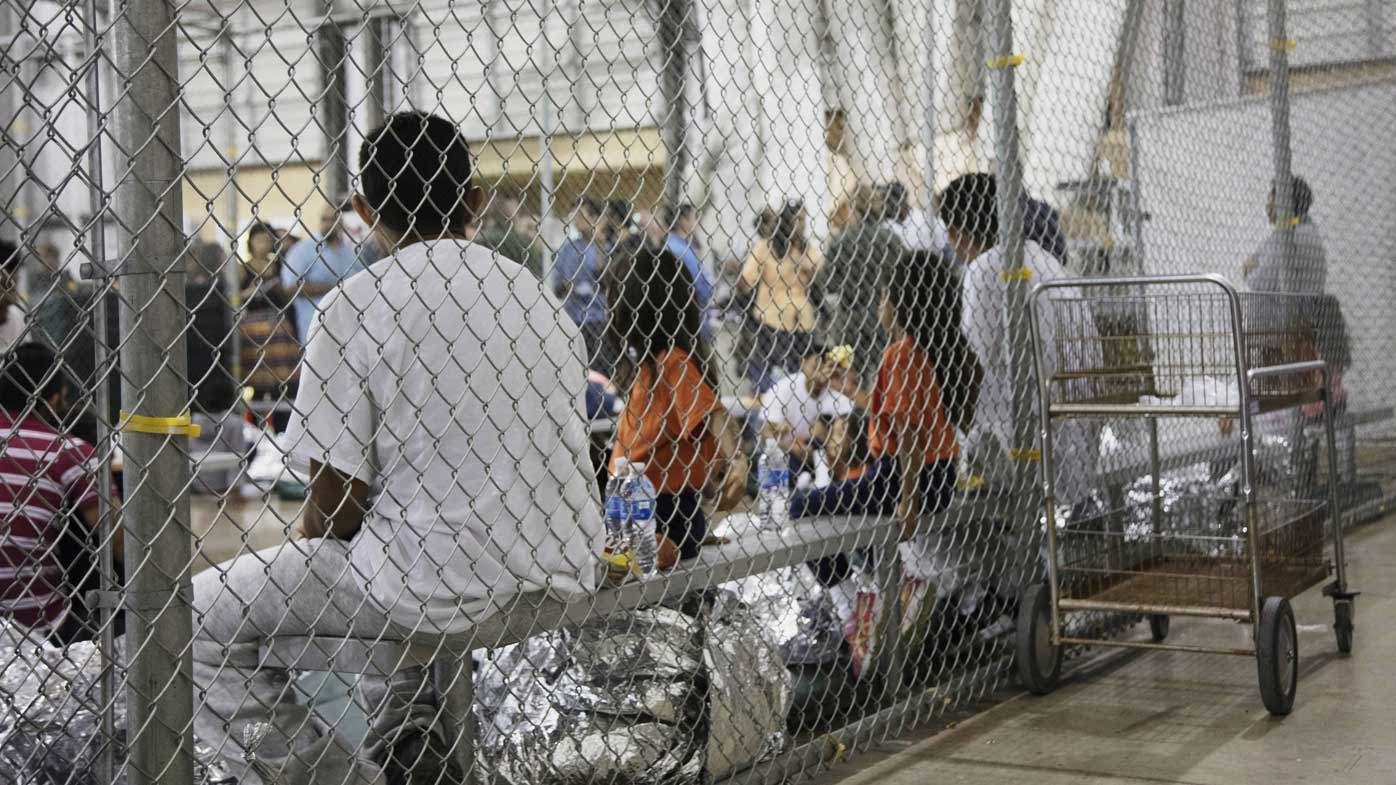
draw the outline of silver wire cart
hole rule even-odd
[[[1275,715],[1292,710],[1298,673],[1297,634],[1289,599],[1333,575],[1323,592],[1334,600],[1336,642],[1343,655],[1351,652],[1354,597],[1346,582],[1335,445],[1333,379],[1328,365],[1317,357],[1312,301],[1304,296],[1241,294],[1220,275],[1055,280],[1037,286],[1029,301],[1038,396],[1048,581],[1024,590],[1017,623],[1017,671],[1028,690],[1043,695],[1056,687],[1065,646],[1136,647],[1257,657],[1263,705]],[[1144,418],[1149,433],[1150,493],[1129,505],[1058,529],[1056,489],[1057,456],[1053,452],[1053,431],[1075,418]],[[1229,418],[1239,426],[1240,479],[1236,493],[1164,504],[1160,488],[1159,419],[1180,417]],[[1257,472],[1256,419],[1286,409],[1265,419],[1287,420],[1302,437],[1304,421],[1320,418],[1326,441],[1326,490],[1290,477],[1279,484]],[[1165,643],[1171,615],[1250,622],[1254,646],[1246,648]],[[1094,613],[1148,617],[1153,642],[1093,637],[1089,625],[1067,626],[1068,617]],[[1331,562],[1324,546],[1331,536]]]

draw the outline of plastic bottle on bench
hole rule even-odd
[[[607,481],[605,492],[605,550],[607,557],[617,564],[629,564],[630,555],[629,528],[629,505],[626,495],[625,485],[629,477],[629,467],[626,458],[617,458],[613,472]]]
[[[658,547],[655,515],[656,489],[645,475],[645,463],[635,463],[630,466],[630,471],[624,488],[629,510],[628,525],[628,539],[635,556],[641,575],[647,577],[656,574],[658,567]]]
[[[759,504],[759,519],[761,528],[769,530],[780,530],[788,523],[791,491],[790,486],[790,474],[788,457],[774,438],[768,438],[759,459],[758,470]]]

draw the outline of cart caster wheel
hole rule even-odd
[[[1168,636],[1170,629],[1170,616],[1162,614],[1149,615],[1149,624],[1153,643],[1161,643],[1165,641]]]
[[[1051,637],[1052,619],[1050,592],[1047,586],[1038,583],[1025,589],[1019,608],[1016,626],[1016,668],[1021,682],[1032,694],[1045,695],[1055,689],[1060,675],[1062,663],[1062,652],[1059,646],[1053,645]]]
[[[1349,655],[1352,650],[1354,607],[1352,600],[1345,600],[1341,599],[1334,602],[1335,619],[1334,628],[1339,652],[1343,655]]]
[[[1260,690],[1265,707],[1272,715],[1283,716],[1291,712],[1295,698],[1298,674],[1298,658],[1296,624],[1291,606],[1285,598],[1269,596],[1262,604],[1260,622],[1256,631],[1256,645]]]

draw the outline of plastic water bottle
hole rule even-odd
[[[625,495],[629,512],[627,533],[630,546],[633,550],[641,575],[646,577],[656,574],[658,567],[658,547],[655,516],[656,498],[656,489],[644,474],[645,463],[631,464],[629,476],[625,484]]]
[[[759,516],[761,528],[771,530],[779,530],[785,527],[789,519],[790,485],[790,474],[788,458],[775,439],[767,439],[758,463],[759,508]]]
[[[612,556],[624,556],[629,549],[628,523],[629,519],[628,501],[625,496],[624,487],[629,475],[629,469],[626,459],[620,457],[615,464],[615,470],[608,479],[605,492],[605,551]]]

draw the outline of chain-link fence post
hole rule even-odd
[[[324,0],[321,17],[317,31],[316,50],[321,79],[320,92],[312,101],[316,109],[316,119],[323,132],[323,162],[320,174],[320,190],[328,200],[340,199],[347,195],[349,173],[348,124],[345,90],[348,44],[343,26],[335,16],[337,9],[337,0]]]
[[[1007,283],[1005,322],[1005,352],[1012,374],[1013,444],[1005,445],[1015,462],[1013,490],[1022,491],[1033,487],[1036,465],[1030,458],[1037,428],[1032,403],[1033,392],[1030,375],[1031,339],[1028,320],[1027,299],[1032,283],[1025,268],[1023,224],[1024,183],[1019,148],[1015,70],[1022,58],[1014,52],[1010,0],[985,0],[984,12],[987,43],[986,50],[991,77],[999,223],[998,243],[1003,252],[1004,268],[1001,275]],[[1015,511],[1028,516],[1035,515],[1034,494],[1015,493]]]
[[[15,28],[14,10],[6,4],[0,7],[0,42],[5,42],[0,47],[0,107],[0,135],[5,141],[0,147],[0,191],[8,202],[0,207],[0,240],[14,241],[20,238],[21,228],[11,217],[13,211],[18,205],[10,201],[16,198],[20,159],[18,146],[8,142],[18,111],[18,89],[19,62],[10,58],[9,51]]]
[[[1286,0],[1268,0],[1268,34],[1270,53],[1270,95],[1274,172],[1273,188],[1275,214],[1272,219],[1281,227],[1282,247],[1281,279],[1284,292],[1297,292],[1300,284],[1292,224],[1296,219],[1292,182],[1292,163],[1289,97],[1289,72],[1288,53],[1291,43],[1287,33],[1286,14]]]
[[[95,405],[100,467],[98,481],[99,518],[98,537],[99,556],[98,561],[99,585],[109,598],[118,590],[112,538],[118,522],[113,502],[112,439],[109,378],[110,352],[107,329],[108,312],[105,292],[100,292],[93,303],[91,327],[94,344],[94,376],[93,401]],[[96,0],[87,0],[84,6],[85,20],[84,36],[89,59],[87,76],[87,121],[90,138],[88,150],[90,213],[90,261],[94,269],[101,269],[107,262],[106,228],[107,202],[104,179],[103,145],[105,141],[106,121],[101,102],[102,47],[101,24]],[[115,727],[115,703],[119,688],[115,660],[115,632],[113,603],[101,602],[97,608],[102,658],[102,675],[100,687],[102,738],[108,741],[103,745],[98,770],[104,782],[114,782],[116,770]]]
[[[124,93],[116,104],[115,142],[123,157],[116,210],[120,219],[120,283],[122,402],[132,416],[176,419],[188,408],[182,220],[182,167],[175,9],[169,0],[130,0],[118,10],[113,37],[113,61]],[[191,548],[189,499],[190,463],[177,438],[128,428],[123,432],[127,580],[126,585],[129,778],[134,784],[185,785],[192,781],[192,685],[190,585]]]

